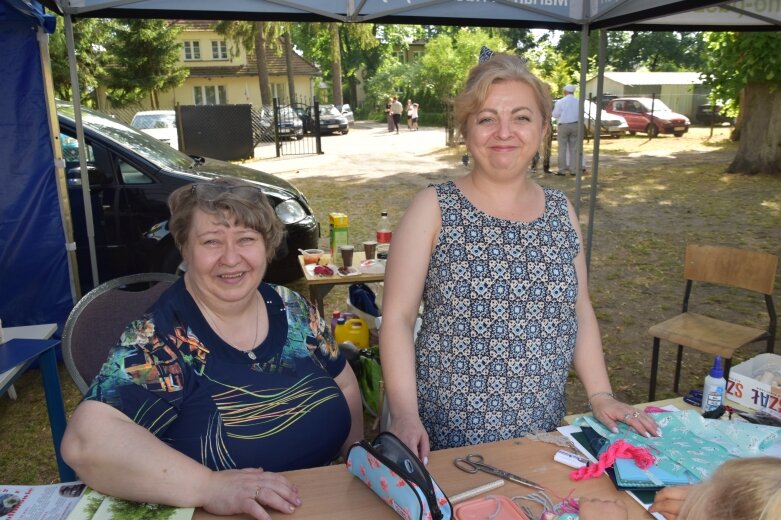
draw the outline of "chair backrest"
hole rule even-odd
[[[774,289],[775,278],[779,260],[777,256],[762,252],[717,246],[691,244],[686,247],[684,266],[684,279],[689,280],[730,286],[753,291],[767,295],[771,295]]]
[[[162,294],[169,287],[179,278],[175,275],[164,273],[143,273],[113,279],[98,286],[88,293],[74,306],[65,324],[62,338],[63,358],[67,369],[79,390],[84,394],[106,360],[109,351],[118,341],[122,332],[131,320],[140,318]]]

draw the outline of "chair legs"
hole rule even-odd
[[[678,393],[680,373],[682,362],[683,345],[678,345],[675,374],[674,377],[674,381],[673,392]]]
[[[653,349],[651,370],[649,392],[649,397],[648,399],[650,403],[655,400],[655,394],[658,363],[660,343],[660,339],[655,337],[653,341]]]

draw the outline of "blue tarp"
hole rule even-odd
[[[71,294],[65,240],[56,185],[55,171],[37,33],[39,26],[51,33],[57,19],[44,14],[39,3],[20,0],[0,0],[0,122],[0,318],[4,326],[57,322],[63,324],[73,304]]]

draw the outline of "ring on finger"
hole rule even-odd
[[[255,489],[254,499],[256,502],[259,501],[259,496],[262,489],[262,487],[261,486],[257,486],[256,491]]]
[[[623,417],[623,421],[626,422],[631,418],[633,417],[633,414],[631,412],[626,414]]]
[[[640,416],[640,412],[638,411],[636,411],[632,413],[632,417],[637,418],[641,417]]]

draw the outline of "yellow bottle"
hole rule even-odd
[[[369,330],[367,325],[361,318],[349,318],[351,319],[338,318],[334,334],[337,343],[351,342],[356,348],[364,349],[369,347]]]

